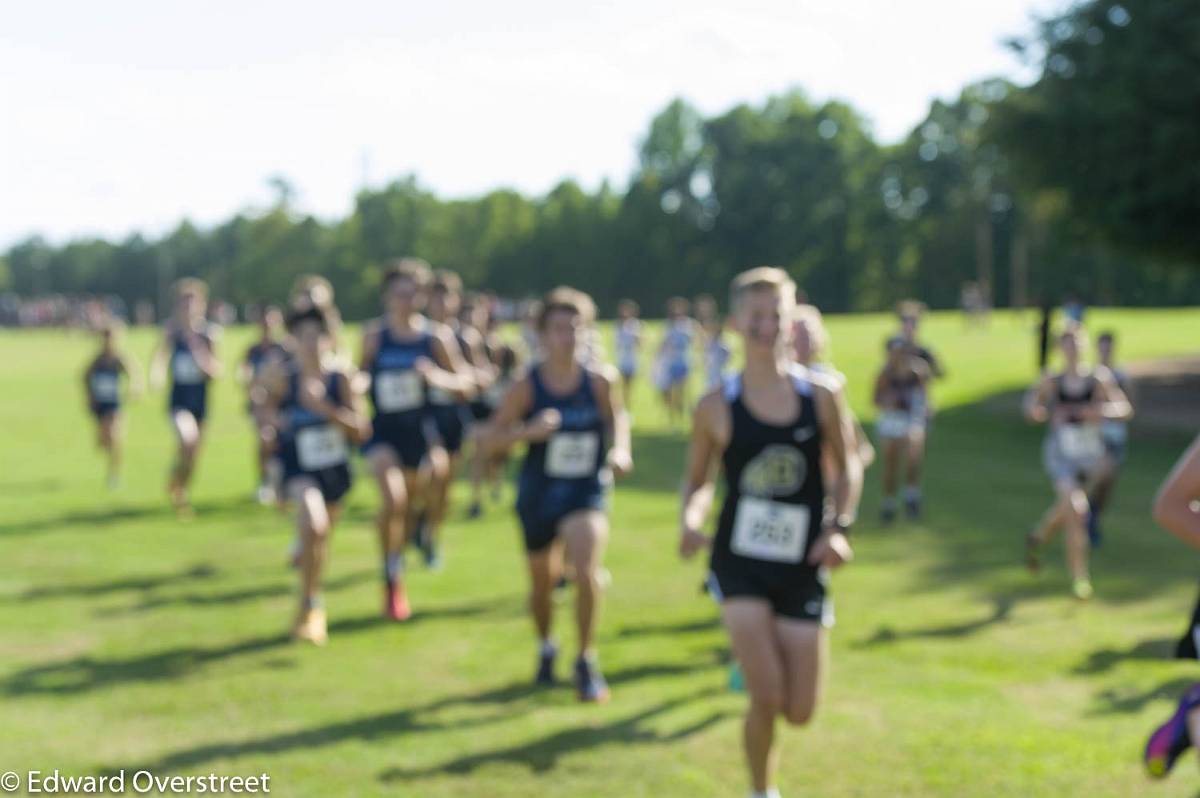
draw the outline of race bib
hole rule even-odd
[[[895,438],[904,437],[908,435],[912,425],[911,415],[903,411],[883,411],[879,417],[877,423],[877,432],[881,438]]]
[[[561,432],[553,435],[548,442],[546,451],[545,468],[546,475],[555,478],[580,478],[589,476],[595,472],[599,443],[599,435],[594,432]]]
[[[1058,428],[1058,442],[1064,455],[1068,458],[1075,461],[1084,461],[1093,460],[1103,455],[1104,449],[1099,429],[1096,425],[1089,424],[1085,425],[1068,424]]]
[[[173,362],[173,369],[174,381],[179,384],[197,384],[203,381],[204,375],[192,354],[187,351],[176,352]]]
[[[300,429],[297,433],[296,442],[298,459],[301,469],[305,471],[317,471],[347,463],[348,455],[344,436],[339,429],[329,424]]]
[[[456,400],[452,394],[442,389],[431,386],[428,393],[429,403],[433,405],[444,406],[453,405]]]
[[[102,403],[116,403],[119,398],[119,384],[118,379],[115,375],[102,373],[98,373],[91,376],[90,384],[93,400]]]
[[[807,540],[810,517],[809,506],[780,503],[765,499],[742,496],[738,501],[731,544],[731,550],[736,554],[753,559],[786,563],[798,563],[802,560]]]
[[[378,374],[376,378],[376,393],[377,409],[382,412],[400,412],[416,409],[423,404],[423,379],[416,371],[392,371]]]

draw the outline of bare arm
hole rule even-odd
[[[1035,423],[1044,423],[1049,420],[1048,400],[1053,386],[1053,378],[1047,375],[1037,385],[1026,394],[1023,404],[1023,410],[1026,420]]]
[[[849,525],[857,514],[857,496],[862,494],[862,469],[851,464],[852,459],[857,461],[857,450],[852,442],[854,435],[852,430],[847,434],[848,418],[843,415],[841,403],[827,385],[813,382],[813,396],[816,407],[817,421],[822,433],[822,454],[831,465],[834,479],[834,518],[829,520]],[[808,558],[811,564],[835,568],[852,559],[853,553],[845,533],[837,526],[824,526],[821,536],[813,546]]]
[[[529,411],[533,401],[533,390],[530,378],[524,378],[514,383],[506,393],[481,438],[486,450],[494,456],[503,456],[518,442],[531,440],[530,426],[522,421]]]
[[[624,409],[621,393],[619,376],[613,368],[605,367],[602,372],[593,377],[593,386],[605,419],[612,431],[612,445],[608,454],[607,460],[617,476],[623,476],[631,472],[633,468],[631,441],[631,431],[628,416]]]
[[[681,557],[690,558],[699,550],[712,544],[710,538],[701,531],[710,512],[715,492],[714,479],[719,458],[728,444],[732,424],[728,408],[719,390],[715,390],[704,397],[697,406],[693,419],[692,436],[681,492],[681,527],[679,549]]]
[[[470,369],[464,359],[461,347],[448,327],[441,325],[437,329],[433,342],[434,363],[419,360],[417,368],[430,386],[449,392],[459,399],[470,399],[474,394],[477,387]]]
[[[1102,401],[1098,410],[1100,417],[1105,420],[1122,421],[1128,421],[1133,416],[1133,408],[1126,395],[1108,369],[1103,368],[1097,371],[1097,384],[1099,397]]]
[[[1181,540],[1194,548],[1200,548],[1200,510],[1196,504],[1200,499],[1200,437],[1197,437],[1175,466],[1159,490],[1153,505],[1153,516],[1156,523]]]
[[[118,357],[120,371],[124,373],[129,382],[129,390],[132,396],[138,396],[144,392],[145,388],[142,378],[140,367],[130,356],[123,354]]]

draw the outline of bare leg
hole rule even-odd
[[[608,519],[601,511],[589,510],[574,513],[563,520],[561,527],[568,561],[573,569],[576,588],[576,617],[580,656],[594,655],[594,641],[602,590],[598,576],[609,531]]]
[[[540,642],[549,641],[552,629],[553,604],[552,599],[553,590],[561,573],[562,563],[562,547],[557,541],[540,550],[528,553],[527,558],[531,582],[530,603],[530,610]]]
[[[784,657],[775,630],[775,622],[771,607],[765,600],[739,597],[725,600],[722,607],[722,616],[729,635],[734,655],[742,670],[750,700],[743,726],[743,741],[753,789],[760,792],[772,787],[778,767],[778,752],[774,745],[776,717],[784,711],[786,698]]]

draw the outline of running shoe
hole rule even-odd
[[[539,653],[539,659],[537,671],[535,677],[535,684],[539,686],[550,686],[555,684],[556,680],[554,674],[554,665],[557,654],[557,648],[544,648]]]
[[[467,518],[470,520],[475,520],[481,518],[483,514],[483,509],[480,502],[476,501],[471,504],[467,513]]]
[[[322,608],[311,608],[301,613],[292,632],[293,639],[312,643],[319,646],[325,645],[328,639],[327,628],[327,622],[325,612]]]
[[[599,671],[597,664],[584,657],[579,657],[575,664],[575,683],[578,697],[581,702],[590,703],[604,703],[608,701],[610,696],[608,685]]]
[[[389,619],[400,622],[406,621],[411,617],[412,613],[404,584],[400,582],[386,584],[385,589],[385,602],[384,613]]]
[[[918,498],[911,498],[905,500],[906,517],[910,520],[918,520],[921,515],[921,500]]]
[[[1190,688],[1180,699],[1175,711],[1169,719],[1152,733],[1147,742],[1144,754],[1144,764],[1150,776],[1157,779],[1164,778],[1172,769],[1178,759],[1192,744],[1188,730],[1187,715],[1200,704],[1200,682]]]
[[[1072,591],[1075,597],[1081,601],[1086,601],[1091,599],[1094,594],[1094,589],[1089,579],[1075,579],[1072,586]]]

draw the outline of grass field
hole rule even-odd
[[[162,395],[144,397],[130,408],[127,480],[117,493],[105,490],[77,377],[94,344],[87,338],[51,332],[0,333],[5,376],[0,394],[0,771],[52,770],[80,774],[146,767],[160,774],[272,774],[273,794],[289,796],[739,796],[746,790],[739,740],[743,696],[725,690],[727,650],[712,602],[698,593],[702,566],[675,558],[677,486],[685,445],[682,433],[669,431],[645,384],[635,399],[637,473],[615,492],[609,565],[614,577],[599,641],[614,700],[602,707],[576,705],[569,688],[543,693],[530,688],[535,644],[524,610],[525,574],[509,494],[480,521],[456,520],[446,529],[448,564],[440,575],[412,569],[413,622],[393,627],[380,620],[372,486],[361,478],[333,542],[327,593],[332,643],[323,651],[288,643],[295,579],[285,565],[291,522],[251,503],[251,437],[232,379],[219,383],[194,495],[199,515],[188,524],[174,521],[161,492],[171,448]],[[1086,606],[1070,600],[1058,548],[1036,580],[1021,568],[1021,537],[1051,497],[1037,455],[1041,431],[1023,424],[1003,396],[1032,378],[1032,319],[1000,314],[987,331],[964,331],[956,315],[934,315],[925,331],[948,365],[929,453],[926,521],[884,530],[874,525],[879,473],[872,470],[856,544],[858,560],[835,578],[837,608],[832,679],[813,727],[783,732],[782,790],[795,796],[1176,796],[1196,793],[1194,758],[1162,786],[1147,783],[1138,761],[1144,737],[1200,669],[1167,659],[1194,597],[1200,559],[1150,524],[1147,507],[1159,480],[1186,443],[1186,435],[1138,433],[1093,566],[1098,598]],[[1200,311],[1096,311],[1094,322],[1117,329],[1127,359],[1195,351]],[[861,315],[830,320],[837,363],[851,376],[854,405],[867,416],[869,387],[891,319]],[[223,341],[227,364],[243,351],[250,332],[237,329]],[[137,332],[127,347],[145,362],[152,338]],[[565,644],[573,643],[565,606],[558,615]]]

